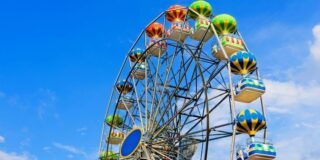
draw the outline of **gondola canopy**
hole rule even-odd
[[[118,158],[117,154],[111,151],[105,151],[101,152],[99,156],[99,160],[118,160]]]
[[[232,73],[237,74],[245,75],[255,70],[256,68],[256,59],[254,55],[250,52],[243,51],[239,51],[239,52],[233,54],[230,58],[231,69]]]
[[[210,4],[211,3],[209,3],[204,0],[198,0],[194,2],[189,6],[189,10],[190,9],[188,13],[191,18],[195,19],[199,18],[199,14],[201,19],[201,17],[207,17],[207,18],[211,16],[212,8]]]
[[[173,22],[183,22],[186,16],[187,11],[186,7],[179,5],[174,5],[170,7],[166,12],[166,17],[168,21]]]
[[[125,80],[121,80],[123,81],[119,81],[116,86],[117,89],[119,93],[127,94],[128,93],[132,91],[133,87],[132,83],[129,82]]]
[[[144,62],[145,60],[145,56],[143,54],[144,52],[145,51],[139,48],[136,48],[132,50],[129,56],[131,62]]]
[[[228,14],[221,14],[216,16],[212,19],[212,23],[215,29],[219,35],[227,35],[236,32],[237,28],[237,23],[234,17]]]
[[[153,38],[162,38],[165,32],[164,27],[163,25],[157,22],[155,22],[151,24],[146,28],[146,33],[148,37]]]
[[[266,124],[265,117],[259,112],[253,109],[245,109],[247,110],[242,110],[236,117],[236,127],[237,131],[244,133],[247,133],[250,137],[255,136],[256,133],[260,130],[266,126]]]
[[[113,115],[109,115],[106,119],[105,122],[111,126],[115,126],[118,127],[123,125],[123,120],[121,116],[117,114]]]

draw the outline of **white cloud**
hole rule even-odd
[[[320,113],[320,109],[318,104],[320,104],[320,92],[319,75],[312,75],[316,73],[315,68],[317,68],[317,63],[313,62],[320,62],[320,25],[318,25],[313,28],[314,41],[310,47],[310,55],[305,55],[306,59],[301,59],[301,64],[297,68],[304,73],[295,74],[295,76],[289,74],[285,77],[286,81],[279,81],[272,79],[265,80],[267,88],[267,92],[264,97],[267,110],[268,110],[271,116],[267,117],[269,121],[268,122],[275,126],[272,127],[272,136],[275,140],[275,146],[278,151],[278,159],[282,159],[299,160],[304,159],[317,160],[320,155],[320,142],[317,137],[320,133],[320,117],[318,116]]]
[[[307,81],[301,84],[298,83],[293,81],[286,81],[282,82],[274,80],[264,80],[265,83],[267,87],[267,91],[264,97],[265,97],[267,108],[272,112],[280,112],[285,113],[289,112],[298,107],[303,107],[306,109],[310,109],[310,107],[318,107],[314,104],[320,104],[320,84],[315,83]]]
[[[42,148],[44,150],[42,151],[48,152],[52,149],[50,148],[52,147],[46,146]]]
[[[37,160],[37,158],[26,153],[20,154],[14,153],[16,152],[9,153],[0,150],[0,160]]]
[[[55,142],[54,141],[53,146],[59,149],[63,150],[72,154],[79,155],[81,155],[85,157],[88,155],[83,151],[73,146],[69,145],[62,144],[60,143]]]
[[[4,137],[0,135],[0,143],[4,143],[5,141],[5,137]]]
[[[305,130],[304,132],[295,134],[287,135],[288,137],[281,139],[274,144],[277,148],[278,155],[277,159],[283,160],[281,159],[299,160],[303,159],[312,160],[317,160],[320,155],[320,148],[319,146],[320,144],[318,140],[318,135],[320,134],[320,130],[314,130],[302,128],[303,127],[296,128]]]
[[[315,39],[310,48],[310,50],[311,54],[316,61],[320,61],[320,25],[316,25],[313,29],[312,32],[313,30],[313,35]]]

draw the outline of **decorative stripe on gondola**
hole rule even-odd
[[[251,88],[257,91],[265,92],[265,88],[266,90],[264,83],[260,80],[254,79],[247,77],[245,78],[244,78],[237,84],[235,88],[236,88],[236,94],[237,94],[241,91],[246,88]]]
[[[208,19],[198,18],[196,21],[195,28],[198,29],[201,27],[208,28],[210,25],[210,21],[206,20]]]
[[[191,33],[192,32],[192,28],[186,23],[185,25],[182,21],[182,23],[180,22],[175,22],[177,23],[173,23],[171,27],[172,30],[179,30],[183,29],[181,30],[187,33]]]
[[[236,38],[229,36],[223,36],[221,39],[221,41],[222,45],[226,45],[224,44],[230,43],[238,45],[242,47],[243,47],[243,43],[241,39]]]
[[[254,155],[262,156],[266,159],[268,158],[266,157],[270,157],[267,159],[274,159],[276,156],[276,151],[273,145],[271,144],[255,143],[248,145],[248,153],[249,157],[256,156]]]

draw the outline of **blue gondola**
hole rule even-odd
[[[276,158],[276,151],[272,143],[268,142],[260,141],[254,140],[256,141],[252,141],[248,142],[247,146],[248,156],[248,160],[271,160]]]

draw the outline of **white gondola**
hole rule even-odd
[[[148,46],[151,47],[148,50],[148,54],[150,54],[157,57],[161,56],[166,50],[167,49],[167,45],[165,41],[161,40],[163,41],[160,41],[156,39],[152,39],[149,44]]]
[[[132,108],[132,107],[134,103],[133,97],[132,99],[130,96],[122,96],[119,101],[117,105],[117,108],[122,110],[126,110]]]
[[[241,51],[245,49],[243,43],[241,39],[232,37],[230,36],[224,36],[220,39],[221,41],[221,43],[228,57],[228,58],[233,54],[239,51]],[[212,52],[215,57],[219,59],[224,60],[226,59],[221,48],[216,44],[212,46]]]
[[[145,63],[143,62],[136,64],[133,70],[132,71],[131,76],[132,74],[132,78],[133,77],[140,80],[144,79],[146,76],[147,71],[146,68],[147,70]]]
[[[198,18],[196,21],[195,26],[195,30],[191,37],[193,39],[200,41],[203,39],[204,42],[208,41],[213,35],[213,33],[211,29],[210,28],[210,21],[206,19],[202,18]]]
[[[171,29],[170,28],[167,32],[167,37],[177,41],[184,42],[187,37],[188,36],[192,34],[193,30],[186,22],[176,22],[172,24]]]
[[[265,93],[265,87],[264,83],[260,80],[255,79],[247,77],[245,77],[236,85],[235,90],[235,100],[241,102],[246,103],[250,103],[258,98]]]

